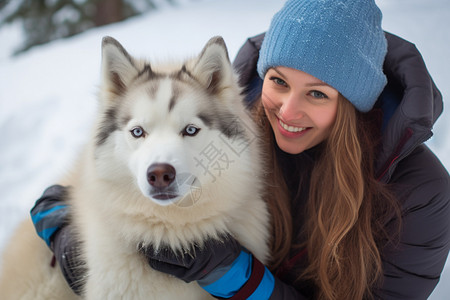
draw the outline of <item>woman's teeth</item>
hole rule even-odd
[[[287,131],[292,132],[300,132],[306,129],[306,127],[298,127],[290,126],[284,123],[280,120],[279,121],[280,125]]]

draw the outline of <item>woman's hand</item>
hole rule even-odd
[[[46,243],[54,254],[54,259],[50,264],[54,268],[56,260],[67,282],[71,288],[76,294],[80,295],[83,288],[86,272],[86,268],[83,261],[80,256],[81,250],[78,242],[72,230],[72,225],[68,223],[67,218],[70,208],[65,202],[67,198],[68,187],[58,185],[54,185],[46,189],[41,197],[36,202],[30,213],[34,225],[37,233]]]
[[[186,282],[188,282],[200,280],[210,275],[220,268],[231,266],[240,253],[242,249],[241,245],[233,238],[229,234],[216,239],[207,239],[202,246],[194,245],[188,250],[183,252],[180,251],[176,252],[166,247],[162,247],[156,250],[152,246],[140,247],[140,250],[146,257],[150,266],[154,269],[174,276]]]
[[[234,238],[229,235],[225,235],[217,239],[211,238],[205,241],[203,245],[193,245],[189,250],[182,253],[173,251],[172,249],[166,248],[155,249],[151,246],[143,246],[139,249],[146,257],[150,266],[154,269],[174,276],[186,282],[196,281],[204,289],[215,297],[235,299],[269,299],[274,289],[275,281],[273,276],[267,268],[237,242]]]

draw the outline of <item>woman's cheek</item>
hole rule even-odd
[[[271,91],[267,89],[263,89],[262,94],[262,103],[265,109],[272,110],[276,108],[277,107],[276,102],[276,93],[274,93]]]

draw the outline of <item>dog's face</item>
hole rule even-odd
[[[255,138],[248,129],[246,122],[237,116],[233,110],[241,109],[241,105],[236,105],[241,99],[241,91],[236,82],[224,42],[220,37],[211,39],[198,57],[176,67],[161,67],[133,59],[118,42],[111,38],[104,38],[103,43],[103,80],[101,88],[100,102],[103,113],[97,131],[95,152],[98,172],[102,178],[120,183],[129,182],[137,186],[142,194],[160,205],[175,204],[181,206],[189,206],[195,203],[208,184],[220,180],[229,181],[235,171],[232,163],[236,161],[236,155],[245,155],[245,146]]]

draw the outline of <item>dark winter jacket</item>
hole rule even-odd
[[[376,175],[379,180],[392,185],[402,192],[402,230],[398,247],[393,251],[382,253],[384,277],[382,287],[373,292],[377,297],[383,299],[426,299],[438,283],[450,247],[450,179],[448,173],[440,162],[424,143],[432,136],[432,126],[443,110],[442,97],[431,78],[420,54],[414,45],[396,36],[386,33],[388,44],[388,52],[384,66],[384,71],[388,79],[388,84],[375,105],[383,110],[382,148],[376,162]],[[247,102],[251,105],[261,92],[262,82],[255,71],[260,48],[264,35],[262,34],[247,40],[239,52],[233,64],[240,75],[241,84],[246,88]],[[312,287],[306,282],[293,283],[296,267],[306,263],[306,254],[293,252],[289,270],[284,270],[277,278],[274,292],[271,299],[309,299]],[[315,153],[305,153],[306,160],[313,159]],[[297,189],[297,185],[287,182],[289,189]],[[300,221],[294,225],[294,233],[299,231]],[[293,207],[297,208],[302,206],[295,202]],[[289,158],[281,156],[281,161]]]

